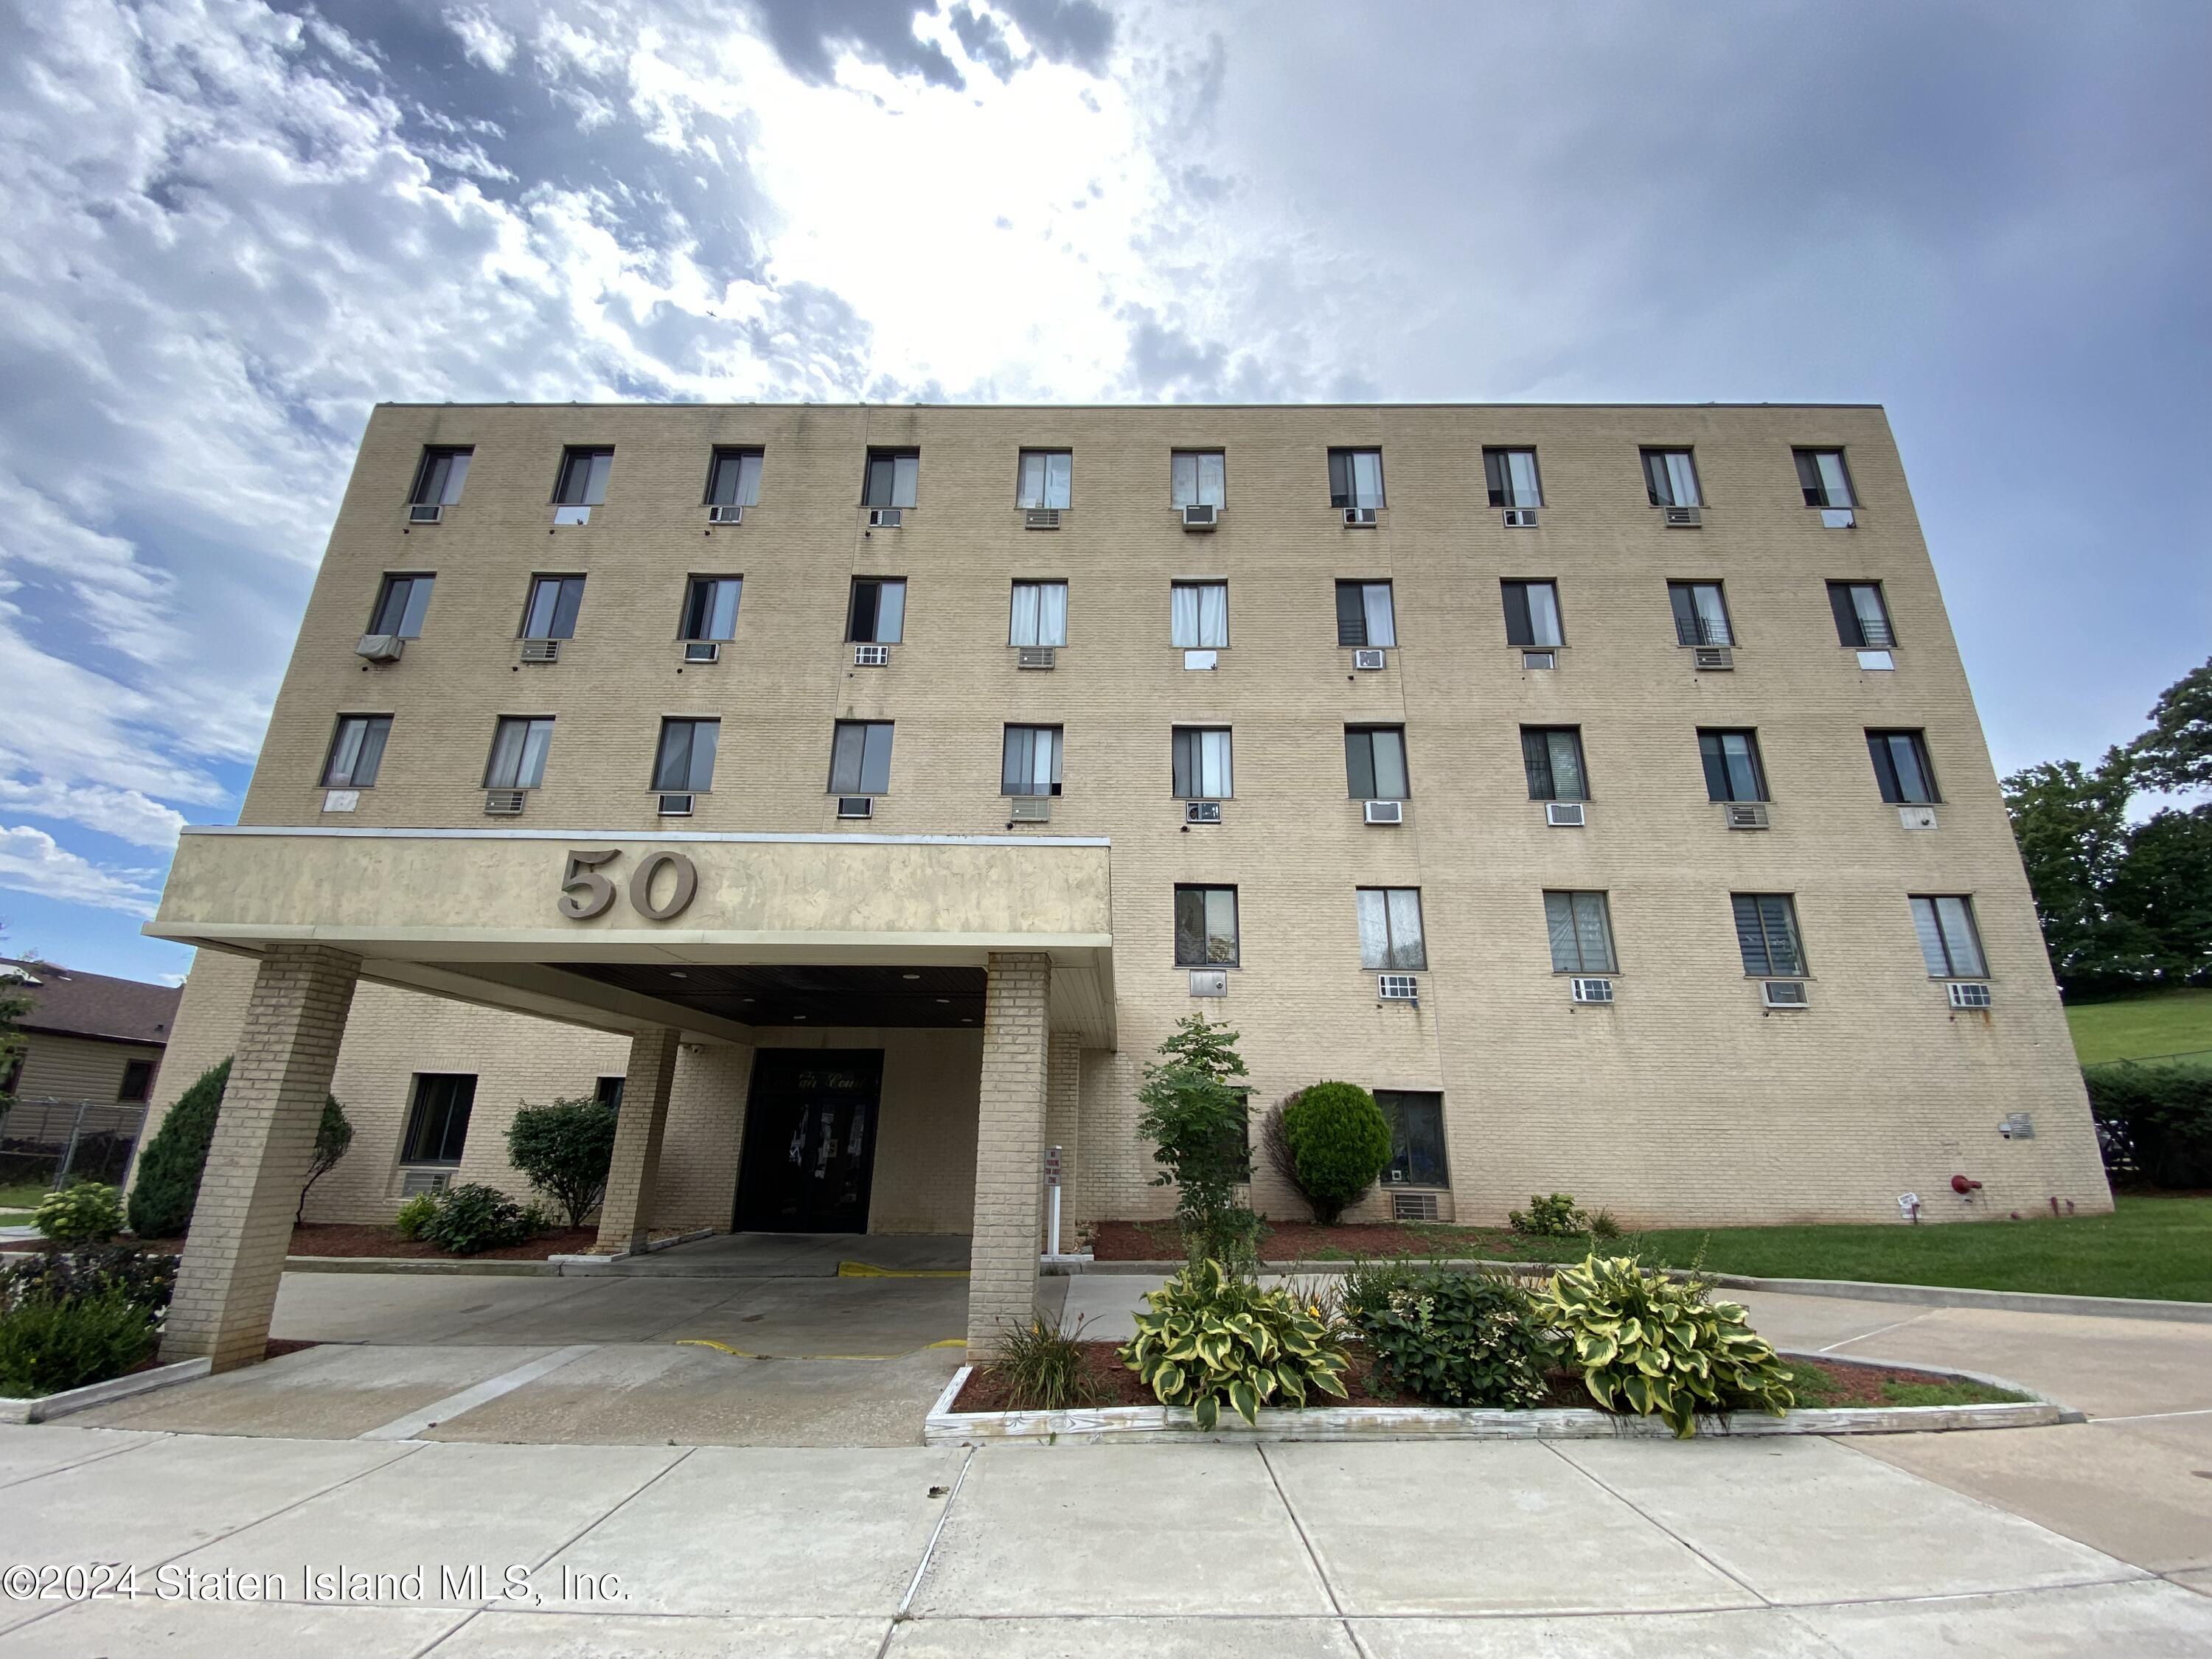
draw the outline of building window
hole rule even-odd
[[[148,1100],[155,1072],[155,1062],[145,1058],[126,1060],[116,1099],[120,1103],[143,1103]]]
[[[1363,969],[1396,971],[1424,971],[1427,969],[1419,888],[1359,888],[1356,892]]]
[[[1403,731],[1400,726],[1350,726],[1345,729],[1348,793],[1355,799],[1404,799],[1410,797]]]
[[[1685,449],[1644,448],[1642,457],[1650,503],[1654,506],[1701,507],[1701,491],[1692,451]]]
[[[707,488],[706,504],[712,506],[757,506],[764,455],[760,449],[718,448],[714,452]]]
[[[1732,899],[1734,920],[1745,974],[1755,977],[1796,977],[1808,972],[1791,896],[1786,894],[1734,894]]]
[[[1607,895],[1601,891],[1547,890],[1543,896],[1554,973],[1576,974],[1608,974],[1617,970]]]
[[[1486,447],[1482,451],[1489,505],[1499,507],[1535,507],[1543,505],[1534,449]]]
[[[894,726],[892,722],[837,721],[835,731],[829,793],[839,795],[876,795],[888,793]]]
[[[1178,966],[1234,966],[1239,963],[1237,889],[1231,886],[1178,885],[1174,889],[1176,962]]]
[[[1735,642],[1721,584],[1709,582],[1669,581],[1668,590],[1680,645],[1686,647],[1706,646],[1732,646]]]
[[[613,448],[571,448],[565,450],[554,497],[556,507],[592,507],[603,503],[614,453]]]
[[[1228,645],[1228,589],[1226,582],[1176,582],[1171,585],[1171,643],[1181,648],[1225,648]]]
[[[847,638],[850,642],[896,643],[902,641],[906,588],[905,579],[854,578],[852,586]]]
[[[1565,644],[1556,583],[1551,580],[1505,580],[1502,585],[1509,643],[1515,647],[1555,648]]]
[[[501,717],[498,721],[485,775],[485,787],[501,789],[533,789],[540,787],[554,722],[551,717]]]
[[[1339,580],[1336,584],[1337,626],[1340,647],[1389,647],[1396,646],[1392,586],[1389,581]]]
[[[391,715],[339,715],[322,778],[324,787],[366,788],[374,786],[392,723]]]
[[[1339,507],[1380,508],[1385,505],[1381,449],[1330,449],[1328,459],[1331,507]]]
[[[864,480],[863,505],[873,507],[914,507],[916,504],[919,463],[919,450],[872,449],[868,453]]]
[[[1883,801],[1893,804],[1935,804],[1940,800],[1923,732],[1917,730],[1867,731],[1867,742]]]
[[[458,1164],[462,1158],[477,1079],[474,1074],[416,1074],[413,1098],[399,1160],[405,1164]]]
[[[1850,508],[1857,505],[1841,449],[1798,449],[1794,452],[1796,465],[1805,506],[1816,508]]]
[[[533,577],[520,635],[526,639],[572,639],[586,580],[582,575],[540,575]]]
[[[430,447],[423,450],[409,499],[410,505],[446,507],[459,503],[473,453],[471,448]]]
[[[410,639],[419,637],[427,607],[431,599],[434,579],[431,574],[388,574],[384,578],[368,633]]]
[[[599,1103],[613,1108],[618,1112],[622,1104],[627,1079],[623,1075],[606,1075],[597,1078],[593,1097]]]
[[[1750,730],[1699,730],[1698,741],[1711,801],[1717,802],[1764,802],[1768,799],[1756,732]]]
[[[1230,728],[1176,727],[1172,732],[1173,793],[1179,799],[1223,799],[1233,796],[1231,733]]]
[[[1018,488],[1018,506],[1024,509],[1064,509],[1071,507],[1073,452],[1063,450],[1024,450],[1020,453]]]
[[[1382,1179],[1387,1185],[1449,1188],[1441,1093],[1379,1090],[1372,1091],[1391,1128],[1391,1155]]]
[[[680,638],[685,641],[726,641],[732,639],[742,593],[742,579],[735,576],[694,576],[689,579]]]
[[[1522,727],[1521,732],[1530,799],[1543,801],[1580,801],[1589,799],[1583,749],[1577,727]]]
[[[1846,647],[1884,649],[1894,647],[1896,641],[1881,586],[1878,582],[1830,581],[1827,587],[1841,644]]]
[[[1932,978],[1987,978],[1986,964],[1973,917],[1971,898],[1962,896],[1913,896],[1910,902],[1928,973]]]
[[[1012,586],[1009,643],[1016,647],[1063,647],[1066,642],[1067,583],[1064,581],[1016,581]]]
[[[1053,726],[1008,726],[1005,729],[1002,768],[1002,794],[1019,797],[1056,796],[1061,793],[1062,727]]]
[[[663,720],[652,787],[659,793],[698,793],[710,792],[719,738],[719,719],[668,718]]]
[[[1225,463],[1223,451],[1180,451],[1171,454],[1171,505],[1177,509],[1192,505],[1212,506],[1218,509],[1225,508]]]

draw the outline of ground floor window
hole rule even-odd
[[[618,1111],[622,1103],[626,1079],[623,1075],[599,1076],[595,1085],[594,1098],[599,1103],[613,1107]]]
[[[149,1097],[155,1069],[154,1061],[141,1059],[127,1060],[118,1090],[118,1101],[126,1103],[145,1103]]]
[[[458,1164],[462,1158],[477,1079],[474,1074],[422,1074],[416,1076],[413,1099],[400,1158],[404,1164]]]
[[[1443,1188],[1449,1186],[1443,1131],[1442,1095],[1437,1092],[1376,1090],[1374,1094],[1391,1127],[1391,1158],[1384,1175],[1385,1184]]]

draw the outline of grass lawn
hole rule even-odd
[[[0,1184],[0,1210],[34,1210],[50,1188],[45,1181]]]
[[[2113,1001],[2072,1006],[2066,1012],[2077,1055],[2082,1065],[2212,1049],[2212,988],[2181,988]]]

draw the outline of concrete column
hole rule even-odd
[[[1080,1034],[1073,1030],[1054,1030],[1049,1036],[1047,1105],[1044,1144],[1061,1148],[1061,1251],[1070,1253],[1076,1251],[1074,1201],[1079,1162]],[[1049,1231],[1041,1235],[1049,1246]]]
[[[653,1197],[674,1071],[679,1048],[679,1033],[672,1028],[654,1027],[637,1033],[633,1037],[606,1193],[603,1200],[595,1255],[643,1251],[649,1238]]]
[[[1051,961],[1046,953],[1012,952],[989,955],[980,1095],[967,1352],[973,1361],[992,1350],[1006,1326],[1027,1322],[1034,1312],[1038,1278],[1038,1209],[1047,1097]]]
[[[205,1356],[218,1371],[261,1361],[297,1206],[346,1025],[361,963],[356,956],[317,945],[280,945],[270,947],[257,971],[183,1254],[174,1297],[165,1323],[161,1357],[172,1361]]]

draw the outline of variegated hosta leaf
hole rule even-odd
[[[1239,1379],[1228,1384],[1227,1395],[1232,1407],[1248,1423],[1256,1425],[1256,1413],[1259,1405],[1259,1397],[1256,1391],[1246,1382]]]

